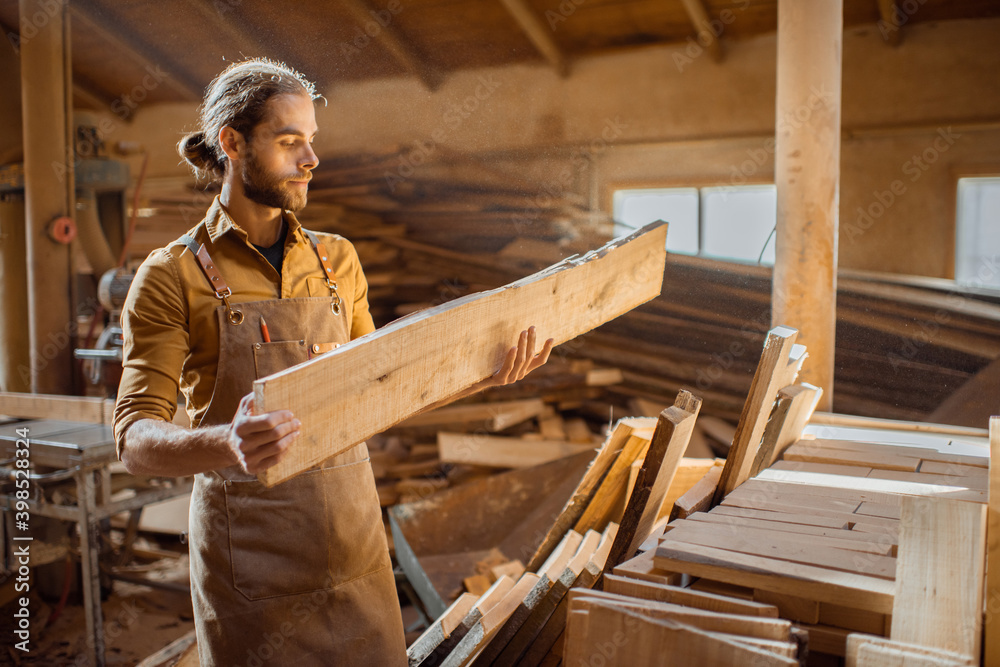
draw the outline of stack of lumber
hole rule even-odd
[[[448,631],[456,628],[455,618],[471,613],[458,603],[472,595],[489,596],[498,587],[504,588],[504,574],[499,573],[489,591],[447,590],[447,581],[437,564],[445,559],[452,568],[479,564],[482,550],[465,557],[451,552],[457,547],[483,547],[460,524],[466,517],[447,512],[446,505],[470,513],[469,496],[481,498],[479,505],[498,501],[467,484],[420,502],[396,506],[390,512],[398,557],[411,582],[431,581],[443,600],[455,599],[451,606],[439,612],[437,621],[410,648],[411,664],[535,665],[560,658],[563,649],[570,591],[601,587],[604,575],[636,549],[654,530],[683,459],[702,401],[688,392],[681,392],[674,403],[656,419],[638,418],[621,419],[599,449],[581,457],[587,466],[574,475],[564,475],[572,484],[568,495],[564,489],[539,495],[562,500],[557,508],[538,506],[528,520],[510,531],[522,540],[517,544],[505,536],[495,550],[516,562],[516,572],[524,572],[499,601],[489,603],[496,605],[462,638],[450,641]],[[572,459],[563,460],[490,478],[495,491],[512,490],[502,501],[510,505],[510,495],[523,495],[529,473],[553,484],[553,465],[569,466]],[[479,507],[469,524],[482,532]],[[434,599],[427,594],[421,596],[429,610],[434,610]],[[483,518],[488,521],[502,521],[506,513]],[[508,476],[514,481],[499,489],[502,478]],[[475,576],[462,578],[466,590]],[[431,553],[444,545],[447,554]]]

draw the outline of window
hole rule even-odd
[[[977,286],[1000,287],[1000,177],[959,178],[957,197],[955,278],[957,282]]]
[[[623,190],[614,194],[615,235],[625,234],[659,218],[670,223],[666,245],[667,251],[726,260],[773,265],[775,256],[773,234],[776,222],[776,188],[772,185]]]

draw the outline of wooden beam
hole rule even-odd
[[[725,496],[748,479],[779,389],[794,381],[794,374],[802,356],[801,349],[796,350],[795,341],[798,335],[797,330],[782,326],[777,326],[769,332],[746,400],[739,421],[714,500],[717,505]]]
[[[89,33],[115,50],[120,52],[131,62],[151,72],[166,70],[167,75],[163,80],[163,85],[172,90],[184,100],[201,100],[203,91],[186,76],[182,74],[183,70],[161,54],[155,53],[135,36],[108,24],[106,16],[99,19],[93,17],[78,3],[74,3],[69,7],[73,20],[77,27]]]
[[[552,37],[552,31],[547,29],[534,11],[525,0],[500,0],[504,6],[537,49],[561,77],[567,77],[569,73],[569,63]]]
[[[751,468],[750,477],[755,476],[764,469],[771,466],[789,446],[799,439],[815,408],[823,390],[808,384],[801,384],[787,387],[779,391],[774,412],[764,431],[762,442]]]
[[[75,210],[72,127],[68,11],[64,0],[43,3],[39,0],[20,0],[20,15],[27,21],[38,12],[51,16],[32,38],[21,42],[22,122],[23,126],[28,305],[30,347],[28,364],[31,390],[36,393],[73,394],[75,365],[72,356],[75,319],[72,308],[69,246],[51,239],[48,232],[49,224],[58,217],[74,216]]]
[[[29,419],[51,419],[93,424],[112,424],[115,400],[89,397],[38,395],[25,393],[0,392],[0,415]]]
[[[387,25],[382,26],[375,38],[395,59],[402,66],[408,71],[417,76],[428,90],[433,91],[437,89],[443,81],[443,75],[428,64],[423,61],[407,38],[401,32],[395,22],[390,21]],[[341,5],[347,10],[362,29],[368,23],[375,21],[373,17],[375,11],[366,0],[340,0]]]
[[[775,180],[777,191],[776,257],[772,290],[772,322],[797,328],[811,355],[803,367],[802,380],[824,389],[818,409],[830,410],[833,398],[841,123],[841,85],[843,26],[843,0],[816,0],[808,2],[778,0]]]
[[[985,617],[985,665],[1000,665],[1000,417],[994,416],[990,420],[990,438],[991,464],[989,468],[989,492],[987,538],[987,565],[985,593],[986,612]]]
[[[702,0],[681,0],[696,32],[698,41],[708,52],[714,62],[722,62],[724,55],[719,35],[712,29],[712,23],[705,6]]]
[[[301,434],[285,460],[259,475],[267,486],[282,481],[382,431],[434,403],[446,399],[492,375],[501,366],[507,350],[520,331],[535,325],[541,340],[552,337],[559,345],[659,295],[665,260],[665,223],[655,223],[581,257],[571,258],[505,287],[469,295],[408,316],[313,360],[255,382],[255,410],[266,412],[287,408],[302,421]]]
[[[528,440],[520,438],[459,433],[439,432],[437,436],[439,458],[442,463],[451,463],[499,468],[521,468],[533,466],[594,449],[592,445],[573,444],[563,441]]]
[[[922,644],[979,658],[981,640],[986,537],[986,506],[937,498],[906,497],[902,499],[902,511],[895,596],[892,613],[891,639]]]
[[[877,24],[880,33],[887,44],[893,47],[898,46],[902,40],[902,26],[900,22],[901,13],[894,0],[877,0],[880,19]]]
[[[646,454],[642,459],[634,490],[628,498],[616,538],[604,569],[606,573],[636,553],[640,544],[646,539],[659,514],[661,506],[690,440],[695,421],[702,405],[702,400],[685,390],[680,390],[674,404],[660,414],[656,428]]]

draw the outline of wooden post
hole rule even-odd
[[[71,74],[69,67],[69,27],[65,0],[20,0],[21,25],[32,25],[37,32],[21,35],[21,68],[24,150],[28,312],[30,339],[29,356],[31,390],[37,393],[73,394],[74,363],[72,358],[75,330],[71,301],[70,246],[52,240],[48,234],[48,226],[56,218],[73,215],[73,146],[70,133],[72,117]]]
[[[800,340],[810,352],[799,379],[823,389],[819,410],[831,410],[833,395],[839,190],[843,0],[778,1],[775,180],[777,191],[776,258],[772,298],[772,323],[794,327],[801,332]]]

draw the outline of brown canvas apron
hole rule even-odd
[[[402,622],[374,478],[364,442],[283,483],[267,488],[237,466],[196,475],[190,514],[191,587],[200,660],[203,666],[326,665],[406,665]],[[231,304],[227,297],[217,310],[220,333],[220,356],[215,390],[201,425],[230,424],[242,397],[251,391],[253,380],[277,372],[349,341],[348,315],[340,307],[333,283],[330,297],[291,298]],[[228,291],[205,250],[186,240],[221,299]],[[265,317],[272,343],[263,342],[259,321]],[[317,245],[317,254],[326,266],[323,245]]]

